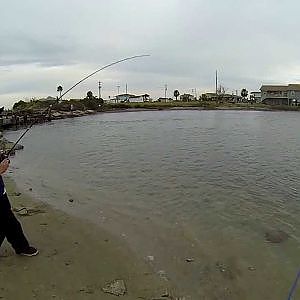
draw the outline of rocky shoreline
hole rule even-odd
[[[7,111],[0,116],[0,130],[3,129],[25,127],[33,123],[44,123],[53,120],[78,117],[107,112],[126,112],[130,111],[163,110],[237,110],[260,111],[300,111],[300,107],[288,106],[253,105],[247,104],[248,105],[240,104],[226,104],[222,103],[218,104],[214,103],[191,103],[185,102],[183,103],[126,103],[120,103],[101,106],[97,109],[68,109],[64,110],[57,108],[46,107],[29,111]]]
[[[97,111],[91,110],[80,111],[79,109],[75,111],[52,111],[51,114],[46,114],[46,112],[40,111],[34,113],[12,114],[12,113],[4,115],[0,118],[0,130],[3,129],[26,127],[34,123],[44,123],[53,120],[79,117],[98,113]]]

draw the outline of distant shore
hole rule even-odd
[[[0,118],[0,130],[12,127],[18,127],[25,126],[25,127],[33,122],[42,123],[58,119],[73,118],[100,113],[123,112],[127,112],[151,110],[152,111],[159,110],[232,110],[255,111],[300,111],[300,106],[288,106],[284,105],[278,106],[274,106],[255,103],[254,104],[248,103],[226,103],[210,101],[191,101],[189,102],[174,101],[170,102],[155,102],[133,103],[112,103],[103,105],[93,109],[69,109],[67,105],[62,109],[59,107],[53,108],[50,112],[45,115],[45,111],[47,111],[48,103],[41,103],[42,106],[34,109],[11,111],[1,117]]]

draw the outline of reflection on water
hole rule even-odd
[[[218,111],[160,111],[156,112],[135,112],[104,114],[74,119],[56,121],[48,125],[36,126],[24,140],[25,150],[17,154],[13,164],[17,168],[14,173],[19,182],[33,187],[37,194],[45,200],[60,208],[97,222],[127,239],[140,255],[145,256],[155,254],[157,268],[165,268],[178,287],[193,299],[284,299],[297,269],[300,265],[299,252],[300,243],[299,196],[300,162],[300,141],[299,136],[300,120],[299,113]],[[288,240],[278,245],[265,242],[265,233],[270,230],[281,230],[289,235]],[[8,138],[15,140],[21,132],[9,132]],[[195,256],[194,263],[186,264],[185,256]],[[71,197],[75,200],[73,206],[68,201]]]

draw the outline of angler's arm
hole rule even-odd
[[[0,175],[6,172],[9,166],[10,162],[10,160],[6,158],[6,159],[3,160],[0,164]]]

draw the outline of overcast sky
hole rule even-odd
[[[103,82],[102,95],[105,98],[116,95],[120,84],[120,93],[125,91],[125,84],[128,83],[128,92],[135,94],[148,93],[154,98],[164,96],[164,85],[168,84],[168,96],[172,96],[174,89],[179,89],[180,93],[191,93],[194,88],[199,96],[203,92],[214,91],[215,70],[218,69],[220,82],[229,93],[246,88],[251,91],[259,89],[262,83],[300,83],[300,39],[298,35],[299,24],[300,1],[296,0],[281,1],[277,0],[109,0],[53,0],[46,2],[41,0],[7,1],[2,0],[0,15],[0,105],[11,106],[14,102],[34,97],[57,96],[56,87],[61,84],[65,90],[86,75],[105,65],[128,56],[147,54],[151,56],[116,65],[95,75],[66,95],[66,98],[84,97],[89,89],[98,96],[98,81]]]

